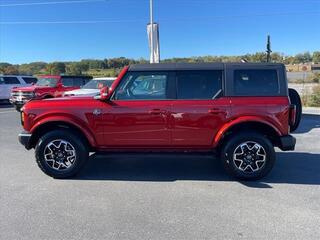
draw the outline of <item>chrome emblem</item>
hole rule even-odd
[[[93,111],[93,115],[97,116],[101,114],[101,110],[100,109],[96,109]]]

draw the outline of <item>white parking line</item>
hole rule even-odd
[[[17,112],[14,110],[10,110],[8,111],[0,111],[0,115],[2,113],[6,113]]]

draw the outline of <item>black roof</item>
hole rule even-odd
[[[225,68],[225,66],[244,66],[248,67],[253,66],[277,66],[282,65],[283,67],[283,64],[279,63],[249,63],[235,62],[231,63],[231,62],[226,63],[218,62],[213,62],[211,63],[168,63],[146,64],[134,64],[129,66],[129,71],[162,71],[167,70],[165,71],[176,70],[208,70],[221,69],[221,70]]]

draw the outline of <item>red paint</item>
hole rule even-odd
[[[56,121],[72,124],[86,136],[91,146],[99,150],[114,149],[151,149],[166,150],[175,149],[190,150],[194,149],[201,150],[210,150],[217,145],[224,134],[231,127],[243,122],[259,122],[271,127],[281,136],[288,134],[288,128],[290,105],[288,97],[224,97],[214,100],[152,100],[102,101],[89,97],[69,98],[47,99],[40,101],[32,101],[26,104],[24,108],[25,119],[24,128],[31,133],[43,124]],[[124,68],[110,88],[110,96],[129,68]]]
[[[16,88],[11,91],[14,92],[34,92],[35,94],[34,100],[35,99],[41,99],[45,97],[61,97],[64,92],[81,88],[77,86],[67,87],[66,87],[62,85],[62,78],[61,76],[53,75],[41,75],[43,76],[39,76],[39,78],[54,78],[58,80],[56,85],[55,87],[43,86],[39,86],[35,85],[27,87]]]

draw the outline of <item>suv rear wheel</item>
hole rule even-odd
[[[237,178],[245,180],[254,180],[259,179],[265,176],[269,173],[273,166],[275,161],[275,153],[274,148],[271,142],[267,138],[260,134],[256,133],[241,132],[231,136],[228,141],[224,146],[221,152],[221,159],[225,168],[229,174]]]
[[[89,154],[86,145],[73,132],[65,130],[54,130],[42,136],[39,140],[35,148],[35,154],[37,163],[41,170],[46,174],[55,178],[65,178],[70,177],[76,174],[87,160]]]

